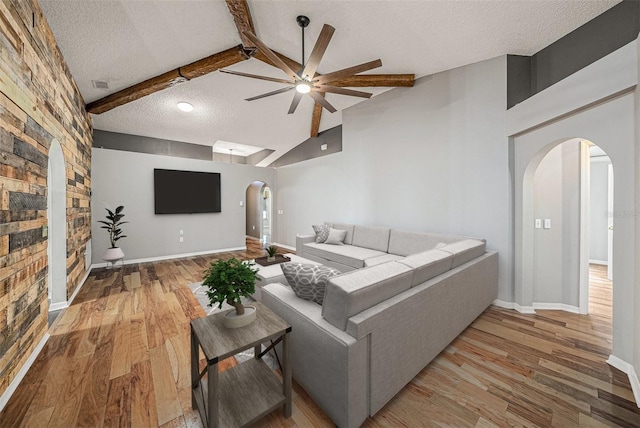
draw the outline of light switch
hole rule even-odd
[[[542,219],[535,219],[535,228],[537,229],[541,229],[542,227]]]
[[[550,229],[551,227],[551,219],[545,219],[544,222],[544,229]]]
[[[244,201],[240,201],[240,206],[243,207],[244,205]]]
[[[184,235],[184,231],[183,230],[179,230],[179,234],[182,235]]]

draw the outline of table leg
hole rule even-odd
[[[285,419],[291,417],[292,413],[292,374],[289,337],[289,333],[285,333],[283,339],[283,360],[284,364],[283,381],[283,392],[285,396],[285,402],[283,411]]]
[[[208,428],[218,428],[219,424],[219,402],[218,379],[218,364],[216,363],[208,366],[208,370],[207,374],[208,378],[208,407],[207,405],[208,413]]]
[[[192,394],[191,392],[192,402],[192,409],[197,409],[197,404],[193,389],[198,385],[199,381],[199,347],[196,335],[191,327],[191,386]]]
[[[260,344],[256,346],[255,345],[254,352],[254,357],[255,359],[259,359],[259,356],[262,351],[262,345]]]

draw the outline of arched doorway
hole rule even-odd
[[[522,291],[529,293],[522,298],[529,299],[531,309],[556,309],[585,314],[589,312],[589,297],[592,226],[591,179],[591,149],[596,145],[585,139],[576,138],[563,141],[557,141],[544,146],[530,161],[525,173],[522,190],[523,202],[523,218],[522,243],[523,253],[527,253],[521,268]],[[605,216],[599,232],[604,233],[604,239],[600,239],[604,244],[606,254],[608,223],[607,214],[610,210],[606,194],[604,200],[593,214]],[[605,169],[605,193],[607,184]]]
[[[50,145],[48,162],[47,183],[47,208],[48,230],[48,245],[47,249],[48,259],[48,290],[50,302],[49,311],[56,311],[66,307],[67,303],[66,249],[66,175],[64,155],[60,144],[55,138]]]
[[[262,181],[255,181],[246,188],[246,236],[251,239],[259,240],[264,245],[270,243],[272,236],[272,193],[268,184]]]

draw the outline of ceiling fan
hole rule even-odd
[[[372,97],[371,93],[349,89],[332,85],[332,83],[381,66],[383,62],[379,59],[326,74],[322,75],[316,72],[335,30],[332,26],[325,24],[322,29],[308,60],[301,70],[295,71],[261,41],[251,31],[243,31],[243,35],[256,45],[258,50],[263,54],[275,65],[287,74],[289,79],[282,79],[221,69],[220,72],[246,77],[286,84],[284,88],[246,99],[247,101],[251,101],[290,91],[296,89],[289,109],[288,114],[294,113],[304,94],[308,94],[317,103],[333,114],[336,110],[324,97],[325,93],[330,93],[367,98]],[[301,15],[295,19],[302,30],[302,64],[304,64],[304,29],[310,24],[310,18]]]

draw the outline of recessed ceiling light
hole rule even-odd
[[[181,110],[185,112],[189,112],[193,110],[193,105],[187,102],[178,102],[177,105],[177,107]]]

